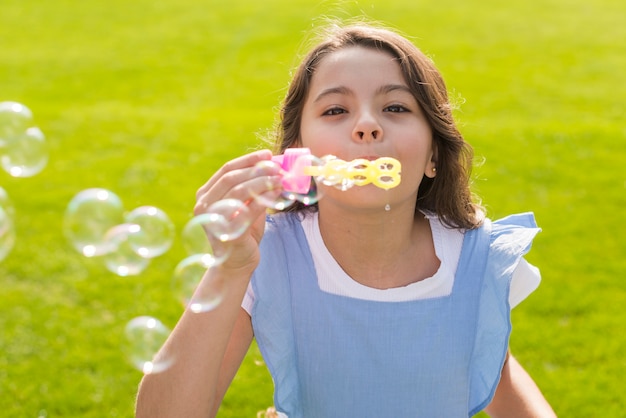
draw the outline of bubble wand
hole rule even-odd
[[[320,158],[312,156],[309,148],[288,148],[284,154],[272,157],[272,161],[281,165],[282,185],[285,191],[305,194],[309,192],[311,185],[311,178],[328,186],[334,186],[342,190],[346,190],[353,186],[364,186],[370,184],[386,190],[396,187],[400,184],[401,163],[392,157],[382,157],[372,161],[361,158],[348,162],[331,155]]]

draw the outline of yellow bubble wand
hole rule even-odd
[[[310,186],[310,178],[313,177],[316,181],[328,186],[334,186],[344,191],[353,186],[364,186],[370,184],[386,190],[396,187],[400,184],[401,162],[391,157],[382,157],[372,161],[360,158],[350,161],[345,161],[334,156],[330,155],[320,158],[312,156],[308,148],[290,148],[282,155],[274,156],[273,161],[281,165],[283,172],[283,189],[298,193],[307,193]]]

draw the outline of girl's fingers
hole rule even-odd
[[[228,193],[220,198],[215,198],[215,189],[199,198],[194,209],[194,214],[206,213],[212,205],[220,200],[227,199],[236,199],[246,203],[249,209],[253,211],[261,208],[261,205],[255,204],[257,196],[262,196],[267,199],[276,199],[282,192],[282,176],[262,176],[252,178],[231,188]],[[267,208],[263,206],[262,209],[265,210]]]
[[[254,204],[254,197],[267,194],[276,194],[276,198],[280,194],[281,184],[280,167],[270,164],[257,166],[258,161],[265,161],[266,153],[258,152],[241,157],[226,164],[198,191],[196,206],[193,213],[199,214],[207,212],[210,206],[219,200],[228,199],[237,199],[246,203],[255,214],[261,209]]]
[[[217,186],[216,194],[221,191],[225,194],[228,188],[231,188],[238,183],[245,180],[245,173],[241,170],[254,168],[259,162],[271,160],[272,154],[269,150],[261,150],[233,159],[225,164],[202,186],[198,189],[196,197],[199,198]]]

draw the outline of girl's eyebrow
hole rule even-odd
[[[407,86],[403,84],[391,84],[387,85],[384,85],[380,87],[376,90],[376,94],[384,94],[392,92],[398,90],[408,93],[412,95],[412,93],[408,86]]]
[[[345,95],[353,95],[354,93],[349,89],[346,87],[340,86],[338,87],[332,87],[324,90],[315,98],[314,103],[318,102],[328,95],[336,94]]]
[[[337,87],[332,87],[324,90],[315,98],[314,103],[318,102],[328,95],[336,94],[343,95],[354,95],[353,91],[347,87],[343,86],[339,86]],[[377,89],[375,93],[376,95],[385,94],[395,91],[399,90],[407,93],[412,94],[412,93],[408,86],[401,84],[390,84],[381,86]]]

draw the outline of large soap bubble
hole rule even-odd
[[[265,193],[259,194],[253,192],[251,189],[250,193],[253,199],[259,204],[265,207],[276,210],[283,210],[294,204],[296,201],[294,196],[284,193],[276,197],[272,196],[270,199]],[[287,173],[279,167],[281,165],[274,161],[260,161],[255,165],[253,173],[254,177],[261,177],[273,171],[279,171],[283,176]]]
[[[0,206],[6,213],[11,219],[14,219],[15,213],[15,209],[13,204],[8,194],[4,188],[0,187]]]
[[[106,238],[107,232],[113,227],[124,223],[124,211],[121,199],[111,191],[100,188],[91,188],[79,192],[69,203],[65,213],[63,226],[65,235],[76,250],[87,257],[102,255],[110,252],[110,243]]]
[[[105,234],[104,243],[101,248],[105,253],[103,257],[106,268],[115,274],[122,277],[138,275],[148,267],[150,260],[139,255],[135,250],[132,244],[132,238],[141,234],[141,229],[139,225],[135,224],[125,223],[113,227]]]
[[[125,329],[126,341],[126,352],[129,360],[133,366],[145,374],[159,373],[170,367],[174,363],[174,358],[165,351],[162,348],[171,331],[162,322],[155,318],[150,316],[141,316],[135,318],[128,322]]]
[[[129,244],[139,256],[146,258],[153,258],[161,255],[168,251],[172,245],[175,233],[175,228],[173,223],[164,211],[153,206],[141,206],[130,212],[126,217],[126,222],[138,225],[141,230],[136,234],[129,235]]]
[[[29,128],[34,127],[33,116],[31,110],[21,103],[10,101],[0,102],[0,146],[2,146],[7,139],[23,133]]]
[[[208,279],[199,286],[200,283],[207,270],[216,265],[216,259],[210,254],[194,254],[184,259],[176,266],[173,277],[172,285],[175,298],[194,313],[206,312],[216,308],[221,302],[224,296],[225,287],[223,282],[218,279]]]
[[[207,230],[220,241],[225,242],[233,240],[239,237],[245,232],[252,222],[250,211],[245,203],[236,199],[224,199],[214,203],[208,208],[207,213],[211,219],[210,224],[206,225]]]
[[[4,260],[9,253],[13,247],[15,242],[15,231],[12,217],[0,206],[0,261]]]
[[[196,216],[187,222],[182,231],[181,235],[183,246],[188,255],[201,254],[209,254],[213,256],[215,265],[220,264],[229,256],[232,248],[228,243],[220,242],[213,244],[209,238],[209,234],[208,229],[215,223],[215,216],[209,213],[205,213]]]
[[[45,137],[41,130],[37,127],[31,127],[23,132],[7,138],[1,150],[0,161],[2,168],[13,177],[31,177],[41,172],[47,164],[48,160],[48,152]]]

